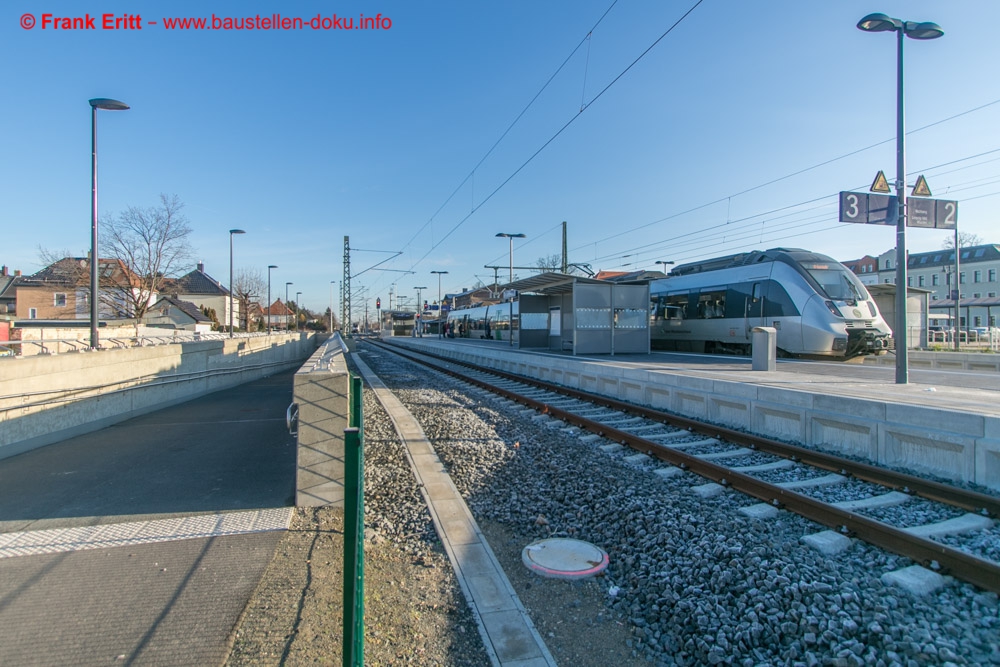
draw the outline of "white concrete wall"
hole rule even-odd
[[[316,335],[282,335],[166,344],[149,347],[114,349],[68,354],[0,358],[0,459],[76,435],[96,430],[141,414],[195,398],[201,395],[261,378],[299,364],[317,347]]]
[[[335,335],[316,351],[296,374],[294,379],[293,400],[299,407],[297,450],[296,506],[311,506],[344,505],[345,447],[344,429],[348,426],[349,412],[350,378],[339,335]]]
[[[863,457],[882,465],[905,468],[958,481],[969,481],[1000,490],[1000,417],[861,398],[825,395],[806,391],[694,376],[675,371],[634,369],[547,355],[531,355],[490,348],[488,352],[464,345],[447,347],[450,357],[636,403],[776,439],[800,443],[816,449]],[[420,348],[427,343],[409,339],[392,339],[395,344]]]

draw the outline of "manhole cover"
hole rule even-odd
[[[522,552],[522,561],[528,568],[542,576],[551,578],[574,579],[590,577],[602,572],[609,564],[608,554],[602,549],[588,542],[566,538],[549,538],[534,542],[525,547]]]

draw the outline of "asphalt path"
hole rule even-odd
[[[295,441],[287,432],[283,416],[292,396],[292,372],[285,373],[213,394],[0,461],[0,539],[94,530],[112,533],[120,528],[207,520],[225,523],[221,518],[285,512],[294,503]],[[271,527],[270,532],[216,533],[194,538],[182,530],[156,542],[0,557],[0,665],[219,665],[227,658],[234,628],[284,533]]]
[[[0,532],[6,532],[138,520],[157,515],[174,515],[294,505],[295,445],[285,426],[285,410],[292,399],[292,371],[209,395],[0,461]]]

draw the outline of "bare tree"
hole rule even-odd
[[[249,331],[250,304],[255,300],[259,302],[261,296],[266,294],[267,284],[259,269],[242,268],[235,273],[233,279],[232,292],[239,305],[240,315],[240,325],[244,331]]]
[[[186,219],[181,213],[183,206],[178,197],[161,194],[159,206],[146,208],[130,207],[104,224],[101,240],[101,253],[106,257],[118,260],[124,269],[101,276],[102,282],[125,307],[129,315],[136,319],[136,326],[152,304],[153,296],[158,293],[165,279],[191,262],[193,251],[188,239],[192,231]]]
[[[984,244],[982,240],[977,234],[959,231],[958,235],[959,239],[959,244],[961,248],[971,247]],[[950,249],[954,248],[954,243],[955,239],[954,234],[949,234],[942,243],[942,249]]]
[[[562,265],[562,256],[559,254],[553,254],[546,257],[540,257],[536,262],[536,267],[544,271],[561,271]]]

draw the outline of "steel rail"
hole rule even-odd
[[[782,488],[629,433],[580,416],[568,411],[428,362],[398,348],[379,343],[380,347],[489,391],[573,425],[622,444],[744,493],[777,507],[786,509],[846,535],[852,535],[876,546],[911,559],[932,569],[941,571],[995,593],[1000,593],[1000,564],[981,558],[860,515],[840,509],[791,490]],[[497,375],[506,379],[543,388],[551,388],[559,393],[646,417],[647,409],[604,397],[600,397],[491,369],[485,369],[466,363],[431,355],[442,361]],[[710,435],[716,433],[727,439],[729,433],[738,434],[741,444],[756,444],[758,438],[744,433],[716,427],[691,420],[648,410],[648,413],[668,418],[671,425],[684,424],[683,428]],[[782,447],[788,446],[774,441],[766,441]]]

